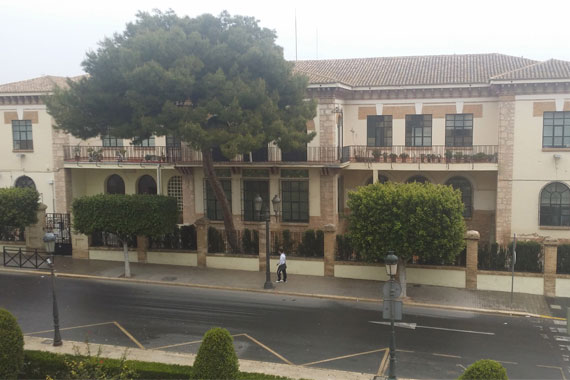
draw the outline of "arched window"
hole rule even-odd
[[[139,178],[137,188],[137,194],[157,194],[157,186],[155,181],[154,178],[149,175],[144,175]]]
[[[167,187],[168,196],[176,198],[177,202],[178,210],[181,211],[183,210],[183,197],[182,180],[182,176],[174,176],[169,179]]]
[[[420,175],[416,175],[411,177],[405,182],[407,183],[411,183],[415,182],[420,183],[430,183],[430,181],[425,177]]]
[[[109,177],[108,178],[106,184],[106,193],[109,194],[125,194],[125,184],[122,178],[118,175],[114,174]]]
[[[15,187],[20,188],[31,188],[35,190],[36,190],[36,186],[34,182],[30,177],[26,176],[22,176],[17,179],[15,183]]]
[[[540,226],[570,226],[570,190],[568,186],[559,182],[554,182],[543,188],[540,195]]]
[[[462,195],[462,201],[464,205],[464,209],[463,216],[467,218],[472,217],[472,211],[473,207],[472,202],[473,197],[472,186],[470,182],[466,178],[462,177],[451,177],[445,184],[453,187],[453,189],[459,189]]]

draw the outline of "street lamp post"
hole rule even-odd
[[[397,272],[398,257],[394,253],[393,251],[389,251],[385,259],[386,272],[390,278],[390,293],[391,311],[390,315],[391,325],[391,338],[389,350],[389,380],[396,380],[396,357],[395,346],[396,348],[395,339],[395,328],[394,324],[395,316],[395,309],[394,305],[395,291],[394,285],[395,281],[394,278]]]
[[[264,214],[266,227],[266,280],[264,285],[264,289],[273,289],[274,287],[271,281],[270,272],[270,231],[269,227],[270,221],[270,212],[269,205]],[[261,211],[263,203],[263,200],[259,194],[254,198],[254,208],[257,215],[261,220]],[[280,208],[280,203],[281,201],[278,195],[275,195],[272,201],[275,214],[276,218],[278,217]]]
[[[53,254],[55,250],[55,245],[56,237],[54,233],[49,232],[44,235],[43,239],[47,253],[50,254],[51,257],[47,259],[48,265],[50,266],[52,283],[53,307],[54,331],[54,335],[53,346],[62,346],[62,341],[59,328],[59,318],[57,302],[56,296],[56,292],[55,279]]]

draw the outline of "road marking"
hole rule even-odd
[[[105,325],[109,324],[113,324],[113,322],[105,322],[101,323],[91,324],[76,326],[72,327],[60,328],[60,331],[70,330],[74,329],[90,327],[97,326]],[[50,332],[54,332],[54,329],[50,329],[52,330],[47,330],[35,332],[27,333],[23,335],[32,335]]]
[[[464,366],[460,364],[457,364],[455,365],[463,369],[464,372],[466,370],[466,366],[465,368]]]
[[[263,344],[254,338],[248,335],[249,334],[244,334],[244,336],[245,336],[260,346],[273,354],[282,360],[286,363],[291,365],[295,365],[287,359],[285,358],[281,355],[267,346]]]
[[[181,346],[193,344],[200,343],[203,341],[201,340],[197,340],[195,341],[185,342],[169,345],[161,346],[152,348],[152,349],[157,350],[165,349],[168,348],[179,347]],[[237,334],[231,336],[233,337],[237,337],[246,335],[242,333],[240,333],[242,334]]]
[[[515,362],[506,361],[494,360],[500,363],[506,364],[510,364],[517,365],[519,364],[516,362]]]
[[[489,332],[474,331],[470,330],[453,329],[440,327],[430,326],[424,326],[418,325],[414,323],[399,323],[394,325],[396,326],[411,329],[431,329],[447,331],[458,332],[486,335],[495,335],[495,333]],[[390,322],[374,321],[368,321],[371,323],[385,325],[390,325]]]
[[[553,320],[553,323],[557,325],[567,325],[567,322],[564,320]]]
[[[386,368],[388,363],[389,353],[389,349],[384,349],[385,351],[379,367],[377,375],[380,376],[382,376],[386,370]]]
[[[538,367],[545,368],[556,369],[560,370],[562,376],[562,380],[566,380],[563,369],[560,367],[553,366],[539,365],[535,365]]]
[[[436,353],[432,353],[433,356],[437,356],[451,358],[459,358],[459,359],[463,357],[455,355],[442,354]]]
[[[144,350],[145,348],[140,342],[118,323],[119,322],[114,321],[113,323],[133,342],[139,347],[139,348]]]
[[[557,341],[570,342],[570,337],[566,336],[555,336],[555,340]]]
[[[383,349],[378,349],[365,352],[363,352],[352,354],[336,357],[322,360],[308,363],[302,364],[303,366],[307,366],[338,360],[353,357],[379,352],[384,351],[388,352],[388,348],[381,348]],[[385,353],[384,358],[386,355]]]
[[[551,304],[550,306],[552,309],[561,310],[561,306],[556,304]]]

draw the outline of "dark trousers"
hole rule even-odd
[[[278,266],[277,273],[278,281],[282,280],[281,279],[281,274],[283,274],[283,281],[285,281],[286,283],[287,279],[286,264],[283,264]]]

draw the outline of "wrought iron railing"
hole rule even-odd
[[[385,147],[378,147],[357,145],[355,146],[345,146],[342,150],[342,162],[382,162],[389,163],[393,162],[404,163],[475,163],[480,162],[497,163],[498,153],[498,145],[475,145],[467,147],[450,147],[442,145],[438,145],[423,147],[395,146]]]
[[[48,258],[55,259],[47,253],[40,254],[37,249],[30,250],[19,248],[3,247],[3,265],[7,267],[32,268],[34,269],[49,268],[49,265],[47,261]]]

